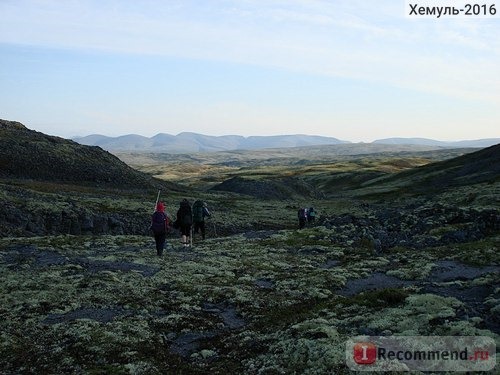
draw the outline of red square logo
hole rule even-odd
[[[376,355],[377,351],[375,345],[371,343],[367,343],[363,342],[364,343],[356,343],[353,349],[354,361],[358,364],[367,365],[372,364],[376,362]]]

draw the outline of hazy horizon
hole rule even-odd
[[[475,18],[412,18],[405,15],[404,1],[384,0],[374,2],[357,0],[315,1],[293,0],[203,2],[150,0],[146,2],[81,0],[62,2],[50,0],[20,0],[0,3],[0,117],[22,122],[31,129],[67,138],[96,134],[111,136],[138,134],[149,137],[159,133],[192,132],[216,136],[228,134],[252,135],[313,134],[355,142],[367,142],[384,138],[425,138],[446,141],[499,138],[500,101],[500,24],[497,19]]]
[[[231,134],[213,135],[186,131],[176,133],[169,133],[161,132],[151,136],[147,136],[136,133],[130,133],[113,136],[97,133],[80,136],[80,135],[69,137],[69,139],[76,139],[94,136],[101,136],[115,138],[129,136],[140,136],[148,138],[152,138],[159,135],[165,135],[178,136],[183,133],[190,133],[203,136],[214,137],[224,137],[231,136],[248,138],[253,137],[272,137],[301,136],[334,138],[340,141],[352,143],[371,143],[378,140],[385,139],[408,139],[425,140],[441,142],[452,142],[475,141],[490,139],[500,139],[500,137],[477,138],[471,139],[459,139],[449,140],[437,139],[415,136],[417,137],[389,137],[373,139],[368,141],[354,141],[346,139],[341,139],[337,137],[317,134],[309,134],[301,133],[289,134],[259,135],[253,135],[245,136],[237,134]]]

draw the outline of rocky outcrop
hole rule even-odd
[[[326,217],[319,222],[331,231],[330,240],[335,243],[365,247],[379,251],[398,246],[409,248],[419,249],[450,244],[477,241],[500,230],[500,211],[495,209],[478,210],[461,208],[437,204],[417,208],[412,206],[408,206],[400,208],[381,208],[376,210],[374,215],[361,217],[350,214]]]
[[[28,212],[18,208],[10,204],[5,204],[0,214],[0,237],[25,236],[39,236],[65,234],[77,235],[86,234],[147,234],[149,226],[149,215],[143,215],[139,214],[133,215],[129,213],[104,213],[94,212],[81,208],[70,210],[38,212]]]

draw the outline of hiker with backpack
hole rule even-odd
[[[168,217],[165,212],[165,207],[163,202],[157,202],[156,209],[152,216],[151,224],[150,228],[152,231],[155,239],[157,254],[158,256],[162,256],[166,239],[166,235],[169,228],[170,221]]]
[[[307,212],[307,220],[309,223],[313,223],[315,221],[316,213],[313,207],[310,207]]]
[[[192,209],[193,213],[194,233],[199,233],[201,230],[202,239],[205,240],[205,235],[206,231],[205,226],[205,217],[210,217],[211,215],[207,207],[206,203],[198,199],[193,205]]]
[[[180,206],[177,212],[177,216],[176,225],[180,230],[181,234],[181,244],[185,247],[189,247],[191,242],[191,228],[193,221],[191,205],[187,199],[183,199],[180,203]]]
[[[299,229],[301,229],[305,227],[307,220],[307,209],[305,208],[300,208],[298,211]]]

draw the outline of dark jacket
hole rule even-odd
[[[188,201],[187,200],[183,200],[180,205],[180,207],[178,211],[177,212],[177,219],[178,225],[183,226],[187,226],[192,225],[193,221],[192,214],[192,210],[190,205]]]
[[[156,211],[152,216],[151,226],[151,230],[156,234],[166,233],[168,230],[168,219],[165,213],[160,211]]]

